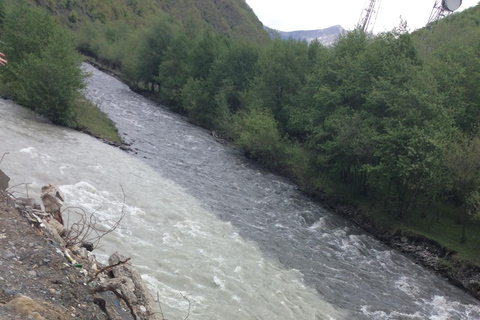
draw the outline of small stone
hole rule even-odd
[[[4,288],[6,289],[3,289],[3,293],[6,295],[14,295],[17,293],[13,290],[8,288]]]
[[[50,262],[52,260],[48,259],[43,259],[43,261],[45,264]]]
[[[142,313],[146,313],[147,310],[145,306],[141,305],[140,304],[139,308]]]
[[[7,259],[11,259],[15,257],[16,255],[13,253],[9,251],[6,251],[4,255],[4,258]]]
[[[37,275],[36,271],[32,270],[28,272],[29,276],[36,277],[37,277]]]
[[[14,246],[14,242],[10,241],[8,241],[8,243],[10,246]]]
[[[49,289],[50,294],[54,295],[55,293],[55,289]]]

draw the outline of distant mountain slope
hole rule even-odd
[[[316,39],[321,43],[325,45],[330,45],[334,43],[338,38],[345,30],[340,25],[336,25],[325,29],[313,30],[308,30],[287,32],[279,31],[278,32],[282,39],[290,39],[290,38],[298,40],[305,40],[309,43]]]
[[[241,38],[258,43],[268,42],[269,37],[262,24],[252,10],[244,0],[153,0],[70,0],[62,1],[40,0],[28,0],[32,3],[45,8],[54,14],[64,24],[76,29],[84,20],[98,20],[105,23],[117,20],[123,20],[133,27],[148,24],[149,19],[163,11],[184,22],[193,23],[200,28],[212,27],[216,30],[230,37]]]

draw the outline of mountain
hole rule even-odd
[[[328,46],[334,43],[338,38],[345,30],[340,25],[336,25],[325,29],[313,30],[291,31],[293,32],[276,31],[282,39],[289,39],[304,40],[310,43],[316,39],[321,43]]]
[[[260,44],[268,42],[269,37],[262,24],[253,11],[244,0],[150,0],[65,0],[61,1],[43,0],[28,0],[33,4],[43,7],[56,16],[57,20],[75,30],[81,27],[83,21],[99,21],[106,24],[117,21],[124,21],[134,28],[148,24],[154,17],[164,12],[185,23],[203,29],[210,27],[230,37],[243,39]],[[13,0],[17,2],[21,0]]]

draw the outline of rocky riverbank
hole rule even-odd
[[[59,222],[58,212],[48,212],[61,202],[61,192],[49,185],[53,199],[43,195],[45,211],[32,199],[15,197],[3,188],[0,189],[0,320],[24,319],[47,320],[79,319],[92,320],[110,319],[115,320],[162,320],[162,315],[156,311],[156,303],[151,296],[141,278],[131,265],[129,259],[118,253],[113,253],[109,260],[109,266],[102,265],[95,258],[88,243],[78,244],[71,241],[72,234]],[[1,174],[0,188],[5,187],[5,176]]]
[[[411,258],[417,263],[449,280],[453,284],[463,289],[478,299],[480,299],[480,267],[469,262],[461,259],[453,251],[443,247],[433,240],[423,237],[404,234],[400,232],[391,232],[387,230],[383,230],[376,225],[369,219],[367,214],[357,209],[355,205],[340,202],[325,198],[323,194],[316,194],[306,193],[316,201],[335,212],[348,218],[375,237],[387,245],[404,253]],[[124,82],[125,81],[120,74],[92,60],[85,61],[98,69]],[[135,89],[135,91],[146,98],[156,102],[161,103],[156,96],[149,91]],[[311,224],[317,218],[313,217],[306,217],[306,220],[312,219]],[[220,142],[218,138],[214,136],[216,140]],[[220,138],[221,142],[227,142]]]

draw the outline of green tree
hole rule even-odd
[[[447,144],[446,149],[446,167],[450,176],[453,194],[457,200],[458,213],[462,226],[461,243],[465,243],[467,238],[465,233],[467,224],[469,220],[469,214],[477,214],[478,210],[478,198],[480,170],[480,138],[476,137],[469,137],[465,135],[461,135],[456,139]]]
[[[252,109],[241,114],[236,118],[235,125],[235,131],[237,136],[236,143],[245,150],[248,156],[258,160],[262,163],[271,168],[278,168],[279,162],[281,160],[283,152],[282,147],[282,142],[276,121],[269,111],[261,111]]]
[[[135,69],[140,81],[144,83],[151,91],[155,91],[155,85],[161,86],[162,84],[158,82],[159,78],[159,68],[162,63],[175,31],[176,26],[171,17],[164,14],[156,17],[149,26],[140,32],[138,36],[138,47],[129,59],[130,59],[129,63],[134,65],[129,67],[131,69]]]
[[[178,29],[167,48],[159,68],[158,75],[155,79],[156,82],[161,83],[160,94],[161,100],[169,107],[178,111],[185,111],[181,103],[182,95],[182,88],[186,85],[190,72],[188,61],[190,51],[189,40],[183,29]]]
[[[286,41],[278,39],[271,42],[271,44],[262,51],[259,57],[257,67],[257,75],[253,86],[254,96],[264,108],[271,110],[277,122],[283,135],[286,131],[289,115],[289,107],[293,104],[298,91],[302,88],[306,81],[306,77],[311,67],[308,60],[308,46],[306,42],[290,40]]]
[[[4,51],[9,58],[9,62],[2,75],[2,80],[7,83],[13,94],[20,103],[46,116],[57,124],[67,125],[73,121],[73,114],[71,110],[72,103],[76,94],[84,85],[83,80],[84,76],[80,68],[81,60],[75,50],[73,36],[65,29],[59,26],[51,16],[41,9],[30,7],[26,5],[19,5],[7,16],[2,28],[3,40],[5,44]]]

